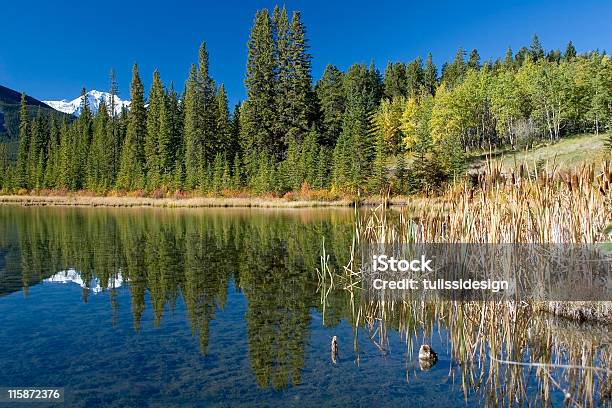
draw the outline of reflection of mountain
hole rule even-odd
[[[54,275],[44,280],[43,282],[50,283],[73,283],[77,284],[83,288],[91,290],[94,293],[98,293],[107,288],[117,288],[121,287],[123,283],[123,279],[120,273],[113,277],[110,277],[108,283],[102,287],[100,284],[100,280],[95,277],[91,278],[87,284],[81,276],[81,274],[74,269],[68,269],[70,270],[61,271]]]

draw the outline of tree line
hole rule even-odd
[[[89,190],[102,193],[118,190],[163,194],[178,191],[220,195],[239,192],[280,195],[305,188],[338,193],[409,193],[435,188],[465,171],[466,157],[472,151],[502,148],[522,149],[541,139],[554,141],[571,134],[590,132],[598,134],[609,131],[612,118],[612,63],[608,55],[595,51],[578,54],[571,41],[564,51],[545,51],[535,35],[530,46],[519,49],[515,54],[509,47],[504,58],[482,62],[476,48],[468,54],[460,48],[454,60],[437,69],[430,52],[425,61],[389,62],[382,75],[375,65],[354,64],[345,71],[328,64],[320,80],[313,84],[309,47],[300,13],[277,7],[271,13],[266,9],[257,11],[249,38],[246,79],[247,99],[230,111],[224,86],[216,83],[209,73],[209,55],[204,42],[200,47],[198,65],[192,65],[183,92],[179,95],[172,84],[164,86],[159,71],[154,71],[152,85],[146,100],[137,64],[133,68],[130,90],[131,108],[115,114],[116,82],[111,74],[110,98],[93,114],[84,97],[81,115],[71,123],[41,113],[29,120],[23,97],[16,163],[8,159],[7,149],[0,147],[0,186],[7,190],[42,189]]]

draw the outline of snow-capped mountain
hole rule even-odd
[[[65,284],[70,283],[75,283],[82,287],[90,290],[94,293],[100,293],[103,289],[110,288],[117,288],[121,287],[124,281],[122,276],[119,272],[116,277],[111,277],[106,285],[102,286],[97,278],[92,278],[90,282],[84,282],[80,274],[75,269],[68,269],[70,270],[61,271],[54,275],[44,280],[45,283],[61,283]]]
[[[48,100],[43,102],[55,109],[59,111],[77,116],[79,116],[81,112],[81,108],[83,97],[80,96],[72,101],[62,100],[58,101]],[[104,101],[108,108],[110,105],[110,93],[98,91],[96,90],[88,91],[86,95],[90,109],[93,113],[97,112],[100,102]],[[120,99],[118,96],[115,96],[115,113],[120,113],[123,107],[129,108],[130,104],[130,101]]]

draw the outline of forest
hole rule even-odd
[[[431,54],[408,62],[388,62],[383,74],[374,64],[354,64],[345,71],[328,64],[321,78],[313,83],[312,62],[305,26],[299,12],[278,7],[257,11],[250,34],[245,83],[248,97],[230,110],[226,89],[209,74],[209,55],[205,42],[200,46],[197,65],[192,65],[183,90],[178,92],[172,83],[165,85],[157,70],[146,98],[137,64],[133,66],[130,88],[131,109],[115,114],[114,96],[118,87],[112,71],[109,89],[110,99],[93,114],[85,97],[81,115],[69,121],[41,110],[32,119],[28,115],[23,94],[17,157],[12,158],[7,145],[0,145],[0,188],[2,192],[87,191],[97,194],[124,194],[129,192],[158,197],[183,194],[219,196],[256,195],[285,196],[301,192],[317,192],[317,197],[330,198],[344,195],[409,194],[435,190],[464,174],[470,157],[479,152],[526,149],[540,142],[552,143],[576,133],[609,133],[612,122],[612,62],[606,53],[596,50],[579,54],[570,40],[565,50],[545,50],[535,34],[529,47],[507,50],[504,57],[482,62],[477,50],[458,50],[454,59],[436,68]],[[612,149],[612,134],[605,149]]]

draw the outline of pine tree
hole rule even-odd
[[[112,164],[110,161],[110,157],[107,152],[109,143],[108,137],[109,135],[108,129],[109,117],[104,101],[101,101],[93,122],[93,135],[88,160],[87,183],[87,188],[96,191],[104,191],[110,186],[111,180]]]
[[[541,44],[537,35],[535,33],[532,38],[532,41],[530,47],[529,52],[533,60],[536,61],[544,58],[545,54]]]
[[[405,159],[405,155],[402,151],[398,156],[396,164],[395,173],[394,172],[396,182],[395,185],[395,189],[396,193],[401,194],[406,193],[406,179],[407,171]]]
[[[312,57],[308,52],[308,46],[305,27],[301,20],[301,15],[299,11],[294,11],[292,17],[290,29],[291,39],[290,51],[291,67],[293,72],[291,86],[290,101],[292,105],[292,125],[287,136],[302,141],[305,135],[309,130],[313,112],[312,103],[312,84],[311,63]]]
[[[10,164],[8,144],[2,143],[0,145],[0,190],[4,191],[9,190],[13,188],[12,177],[12,168]]]
[[[444,65],[442,72],[442,82],[450,89],[454,87],[460,83],[463,78],[465,74],[466,69],[465,58],[465,51],[460,47],[457,52],[454,61],[450,64]]]
[[[514,67],[514,60],[512,51],[511,47],[508,47],[504,60],[503,65],[506,70],[512,70]]]
[[[42,187],[42,169],[39,169],[39,165],[43,153],[42,151],[44,143],[42,125],[42,112],[40,108],[38,108],[36,117],[32,122],[30,129],[30,138],[29,149],[27,155],[27,185],[31,188],[38,189]]]
[[[389,99],[407,96],[408,91],[408,87],[406,75],[406,67],[401,63],[397,63],[389,62],[385,70],[384,77],[384,96]]]
[[[350,190],[360,189],[367,177],[371,168],[371,164],[374,154],[374,146],[371,117],[372,88],[368,82],[364,83],[365,87],[359,87],[360,70],[357,66],[352,73],[350,68],[348,75],[348,90],[346,111],[344,117],[343,128],[334,152],[334,182],[339,188]]]
[[[423,81],[426,92],[433,96],[435,93],[437,85],[437,71],[436,67],[433,62],[432,55],[433,54],[429,53],[425,64],[424,73],[424,77]]]
[[[317,163],[319,151],[318,134],[316,127],[313,125],[303,142],[302,147],[302,166],[304,175],[304,179],[311,187],[315,184],[317,177]]]
[[[480,56],[477,50],[473,49],[470,54],[467,64],[467,68],[470,69],[479,70],[481,67],[480,60]]]
[[[331,164],[330,161],[330,155],[329,148],[323,146],[319,146],[319,152],[317,158],[317,165],[316,180],[314,184],[314,188],[320,189],[324,188],[328,186],[330,182],[330,178],[329,176]]]
[[[422,66],[421,59],[417,57],[416,59],[408,64],[406,68],[407,95],[415,95],[419,94],[422,87],[424,83],[424,74]]]
[[[345,92],[343,82],[343,73],[336,67],[332,65],[327,65],[321,79],[316,86],[316,93],[321,111],[321,117],[320,121],[321,131],[321,143],[327,146],[334,146],[342,129],[343,118],[346,102]]]
[[[382,194],[387,185],[387,177],[385,145],[384,135],[380,134],[376,136],[375,156],[373,163],[373,172],[372,177],[370,180],[371,191]]]
[[[242,163],[238,154],[234,155],[234,161],[232,169],[232,176],[231,185],[233,189],[239,189],[243,187],[244,181],[242,175],[243,168],[242,167]]]
[[[75,188],[78,189],[85,187],[86,181],[87,166],[88,158],[92,135],[93,125],[92,115],[87,95],[86,89],[84,87],[81,92],[81,104],[80,109],[81,113],[75,123],[76,129],[76,138],[75,155],[73,158],[73,171],[71,172],[74,177]]]
[[[192,189],[203,180],[202,169],[213,161],[216,148],[218,135],[217,128],[217,102],[215,98],[215,84],[209,73],[209,55],[206,48],[206,44],[202,43],[199,50],[199,61],[198,68],[192,65],[184,97],[184,136],[186,181],[186,189]]]
[[[576,58],[577,54],[576,50],[571,40],[569,42],[564,53],[564,57],[565,61],[570,62],[574,60]]]
[[[275,49],[269,12],[265,9],[257,12],[248,43],[248,52],[247,71],[245,83],[247,90],[247,99],[241,110],[241,131],[244,150],[264,151],[279,157],[283,154],[283,143],[274,132],[276,119],[275,104],[276,100],[275,95],[276,86],[275,81]]]
[[[23,92],[21,96],[19,131],[19,142],[16,169],[16,183],[19,188],[28,188],[27,170],[28,154],[30,148],[30,144],[29,121],[26,102],[26,96]]]
[[[275,139],[282,140],[283,144],[288,144],[288,136],[292,128],[293,115],[292,102],[292,76],[294,75],[292,67],[291,44],[291,34],[287,12],[284,6],[281,10],[277,5],[274,9],[272,19],[272,35],[274,43],[274,56],[275,78],[274,91],[275,107],[275,118],[273,131]]]
[[[109,158],[111,165],[110,171],[108,179],[110,186],[115,184],[121,154],[120,154],[123,143],[123,136],[119,124],[119,115],[117,114],[116,101],[119,92],[114,68],[110,70],[110,75],[108,108],[108,112],[110,119],[107,128],[107,139],[109,142],[107,154],[111,157]]]
[[[44,177],[44,186],[47,188],[56,188],[58,175],[59,161],[59,129],[57,123],[56,117],[51,115],[50,130],[50,137],[47,150],[47,160]]]
[[[209,72],[209,55],[204,42],[200,45],[199,54],[199,61],[197,79],[197,85],[201,99],[200,109],[198,111],[200,127],[199,132],[200,137],[198,141],[201,152],[201,159],[206,163],[213,162],[218,144],[218,131],[217,127],[218,115],[218,106],[215,95],[216,93],[216,85]]]
[[[135,64],[132,71],[132,79],[130,89],[130,95],[131,99],[130,110],[128,114],[128,121],[127,132],[121,154],[121,158],[119,171],[117,179],[117,186],[122,189],[131,190],[142,189],[145,185],[145,179],[144,140],[146,136],[146,111],[144,103],[144,93],[143,86],[138,73],[138,66]]]
[[[215,150],[223,153],[229,157],[233,157],[236,152],[236,147],[233,142],[232,137],[232,131],[229,114],[228,100],[224,85],[222,83],[218,88],[216,95],[217,113],[217,124],[216,124],[218,135]]]
[[[164,102],[161,106],[160,117],[160,125],[158,143],[158,150],[160,171],[162,182],[166,185],[170,184],[174,176],[176,159],[183,161],[182,131],[181,114],[177,95],[172,82],[168,93],[164,95]]]
[[[199,90],[197,86],[196,71],[195,65],[192,65],[184,94],[183,102],[184,110],[184,131],[183,135],[184,139],[185,157],[185,188],[188,190],[194,189],[197,183],[198,174],[202,157],[202,153],[199,147],[199,136],[200,128],[198,111],[199,113],[200,97]]]
[[[160,183],[161,170],[162,166],[159,151],[160,145],[162,115],[165,115],[165,93],[159,73],[156,69],[153,75],[153,80],[151,89],[149,93],[149,104],[147,113],[146,132],[144,143],[145,163],[145,167],[147,179],[147,184],[150,189],[158,187]],[[164,137],[169,138],[169,132],[166,127]],[[163,126],[168,126],[165,122]]]

